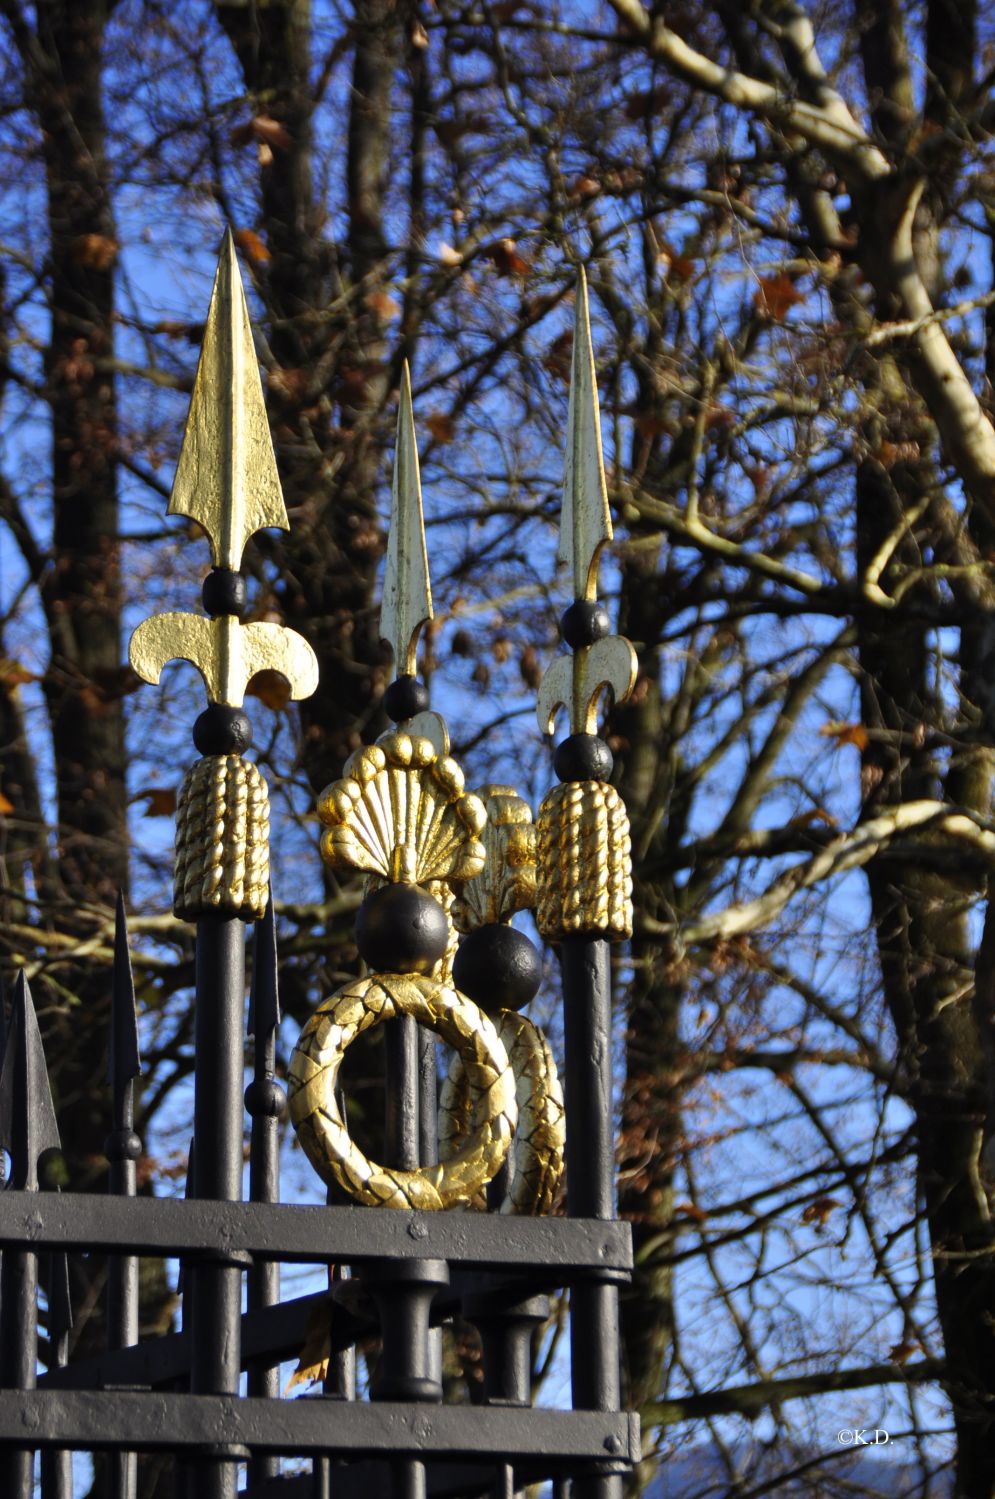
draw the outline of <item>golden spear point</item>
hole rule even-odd
[[[209,535],[214,566],[239,570],[246,540],[258,530],[270,527],[289,529],[270,433],[244,292],[230,228],[221,249],[185,431],[168,509],[197,521]]]
[[[419,465],[412,405],[409,367],[406,360],[403,367],[397,423],[389,534],[381,610],[380,636],[392,647],[395,676],[416,675],[418,637],[421,627],[433,617],[423,515]]]
[[[596,601],[599,554],[613,536],[604,471],[596,377],[591,334],[586,276],[579,268],[558,558],[571,568],[574,600]],[[537,697],[537,716],[542,733],[551,735],[559,708],[569,710],[571,733],[596,734],[599,702],[603,693],[608,691],[616,704],[626,700],[636,681],[637,659],[632,645],[621,636],[605,636],[575,650],[572,657],[557,657],[543,676]]]
[[[575,320],[558,559],[571,568],[574,598],[594,600],[597,594],[598,559],[602,548],[613,536],[604,470],[597,386],[591,333],[586,276],[581,266],[576,293]]]

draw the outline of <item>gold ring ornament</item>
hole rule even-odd
[[[501,1010],[496,1018],[497,1032],[508,1054],[515,1081],[518,1116],[514,1145],[514,1165],[508,1190],[500,1206],[500,1213],[525,1216],[542,1215],[550,1210],[562,1174],[565,1142],[565,1120],[563,1095],[552,1053],[540,1028],[516,1011]],[[444,1161],[459,1152],[472,1127],[472,1098],[470,1081],[460,1053],[455,1054],[441,1091],[439,1123],[440,1156]]]
[[[436,1210],[469,1206],[504,1163],[517,1122],[516,1081],[506,1050],[492,1021],[466,996],[426,975],[378,974],[345,985],[324,1001],[306,1023],[291,1059],[288,1075],[289,1113],[301,1146],[315,1170],[326,1183],[337,1185],[362,1204],[403,1209]],[[335,1093],[345,1049],[364,1031],[400,1015],[409,1015],[459,1052],[469,1095],[468,1123],[459,1148],[443,1163],[410,1170],[385,1167],[369,1160],[351,1139]]]

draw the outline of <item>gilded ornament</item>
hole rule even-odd
[[[348,984],[324,1001],[303,1028],[288,1069],[289,1114],[302,1147],[318,1175],[365,1205],[434,1210],[469,1206],[498,1171],[505,1159],[517,1121],[516,1084],[507,1053],[492,1022],[466,997],[432,978],[410,975],[380,974]],[[360,1033],[399,1015],[409,1015],[458,1051],[463,1063],[470,1101],[467,1130],[459,1148],[445,1162],[412,1170],[386,1167],[370,1161],[351,1139],[337,1100],[337,1083],[344,1052]]]
[[[574,599],[595,600],[599,560],[603,548],[613,537],[603,460],[600,419],[586,280],[582,267],[578,277],[558,559],[570,567]],[[621,636],[606,637],[554,661],[543,677],[537,697],[537,717],[542,734],[552,734],[557,711],[562,707],[569,712],[571,733],[596,733],[599,697],[609,691],[616,704],[626,700],[636,683],[637,659],[631,644]]]
[[[241,279],[229,231],[220,256],[192,398],[168,511],[197,520],[209,537],[214,567],[238,571],[247,538],[263,527],[288,528]],[[134,672],[148,682],[158,684],[163,667],[173,659],[189,660],[203,676],[210,702],[239,708],[251,677],[266,669],[285,677],[294,701],[312,695],[318,683],[318,664],[312,648],[298,633],[272,622],[241,623],[233,613],[214,618],[175,612],[151,617],[139,625],[130,639],[129,659]]]
[[[218,263],[181,450],[167,512],[186,516],[200,524],[209,537],[214,566],[238,571],[246,541],[260,528],[289,528],[268,420],[246,302],[231,232],[227,229]]]
[[[497,1032],[506,1049],[515,1079],[518,1119],[512,1148],[514,1164],[508,1190],[499,1208],[502,1213],[528,1217],[549,1212],[562,1175],[565,1143],[565,1123],[563,1095],[551,1049],[539,1026],[514,1011],[502,1010],[496,1018]],[[466,1070],[458,1052],[453,1059],[441,1091],[439,1122],[440,1157],[444,1160],[461,1148],[471,1127],[470,1089]],[[482,1194],[474,1205],[485,1206]]]
[[[321,855],[333,869],[351,868],[389,881],[423,885],[436,880],[471,880],[483,867],[485,852],[480,837],[487,819],[481,798],[466,792],[463,774],[455,760],[438,754],[430,739],[390,730],[373,745],[358,750],[346,764],[344,776],[323,791],[318,803],[319,818],[326,829],[321,838]]]
[[[269,803],[266,782],[255,765],[233,754],[200,758],[186,774],[178,800],[174,881],[174,914],[182,920],[195,920],[206,915],[238,917],[245,921],[261,920],[267,907],[269,878],[268,840],[269,832]]]
[[[452,915],[458,931],[468,933],[486,924],[509,921],[517,911],[532,909],[535,903],[536,881],[535,831],[531,808],[510,786],[486,785],[477,792],[486,809],[486,824],[483,831],[484,868],[477,877],[459,887]]]
[[[618,791],[610,785],[596,780],[558,784],[543,800],[537,820],[537,923],[542,937],[553,942],[571,934],[600,935],[618,940],[632,935],[632,906],[631,849],[627,812]]]

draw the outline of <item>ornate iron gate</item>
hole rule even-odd
[[[327,998],[304,1027],[288,1075],[288,1096],[274,1079],[279,1011],[273,906],[268,901],[268,791],[258,769],[243,756],[252,736],[242,705],[248,680],[261,669],[277,671],[298,699],[315,690],[317,662],[301,636],[275,623],[245,623],[244,541],[262,526],[287,527],[248,319],[231,236],[223,246],[169,511],[195,518],[211,538],[213,567],[203,587],[204,614],[171,613],[146,620],[132,636],[131,660],[153,684],[167,661],[183,657],[199,668],[209,705],[193,727],[200,758],[188,772],[178,805],[175,913],[196,924],[194,1144],[185,1201],[136,1196],[133,1083],[141,1070],[124,907],[119,903],[112,986],[110,1195],[43,1191],[46,1153],[59,1145],[43,1050],[26,981],[17,980],[0,1078],[0,1141],[12,1160],[0,1202],[0,1496],[29,1499],[39,1450],[41,1492],[48,1499],[72,1494],[71,1452],[110,1452],[110,1482],[115,1499],[135,1499],[137,1450],[173,1452],[189,1499],[228,1499],[246,1463],[248,1493],[294,1498],[388,1492],[400,1499],[430,1494],[508,1496],[525,1485],[551,1479],[561,1493],[616,1499],[625,1470],[639,1456],[636,1418],[620,1411],[617,1291],[632,1263],[629,1230],[614,1219],[609,945],[631,933],[631,883],[626,813],[610,783],[611,752],[596,732],[596,709],[603,688],[621,700],[635,676],[632,647],[612,633],[597,597],[598,554],[610,535],[586,290],[581,277],[577,299],[560,555],[572,569],[574,600],[561,620],[570,654],[553,661],[539,692],[539,719],[545,733],[564,706],[571,719],[554,761],[560,784],[546,797],[534,826],[526,803],[510,787],[467,792],[442,720],[416,676],[416,641],[432,614],[410,387],[405,369],[399,416],[381,634],[393,647],[395,676],[384,707],[395,727],[358,753],[319,801],[323,859],[367,877],[356,937],[370,974]],[[387,1021],[385,1165],[370,1161],[350,1138],[337,1073],[346,1047],[363,1030]],[[321,1395],[281,1399],[277,1367],[302,1346],[315,1297],[280,1301],[281,1262],[326,1266],[336,1276]],[[572,1410],[535,1409],[530,1405],[530,1339],[548,1313],[547,1293],[569,1287]],[[541,972],[536,948],[510,924],[516,910],[534,908],[542,935],[560,948],[566,1064],[562,1089],[540,1030],[518,1012],[535,995]],[[66,1253],[109,1255],[105,1353],[67,1362],[71,1324]],[[443,1404],[437,1328],[457,1311],[480,1330],[485,1402]],[[182,1330],[138,1340],[138,1257],[177,1256],[182,1265]],[[310,1163],[329,1186],[334,1206],[289,1206],[280,1202],[277,1131],[284,1104]],[[243,1202],[245,924],[256,923],[248,1033],[254,1036],[254,1078],[244,1094],[250,1120],[249,1201]],[[356,1398],[356,1341],[378,1335],[383,1340],[369,1398]],[[38,1263],[47,1257],[46,1372],[38,1373]],[[567,1217],[548,1216],[566,1151]],[[435,1036],[454,1050],[440,1093],[435,1075]],[[282,1455],[308,1460],[310,1471],[282,1474]]]

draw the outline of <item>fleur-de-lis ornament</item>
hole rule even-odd
[[[164,665],[176,658],[191,661],[204,679],[210,706],[195,724],[194,740],[203,757],[189,770],[179,797],[173,910],[186,920],[214,914],[257,920],[264,914],[268,888],[268,792],[258,768],[241,757],[251,740],[251,727],[241,708],[249,681],[260,671],[274,671],[287,680],[292,700],[311,696],[318,683],[318,662],[309,644],[297,632],[274,622],[242,622],[246,601],[245,581],[239,570],[246,541],[263,527],[289,528],[269,428],[243,288],[230,230],[221,249],[187,421],[168,510],[196,521],[209,537],[214,568],[204,583],[205,616],[177,611],[150,617],[133,632],[128,653],[132,667],[145,681],[158,684]]]
[[[184,437],[167,512],[197,521],[209,538],[215,574],[237,576],[246,542],[258,530],[269,527],[289,529],[270,433],[246,303],[232,236],[227,231],[219,259]],[[274,670],[287,679],[293,700],[310,696],[317,686],[318,670],[315,654],[302,636],[284,626],[265,622],[241,623],[236,608],[212,610],[213,618],[181,612],[151,616],[134,631],[128,652],[133,670],[147,682],[158,683],[163,667],[173,659],[188,659],[202,674],[211,703],[237,707],[242,704],[247,684],[261,670]]]

